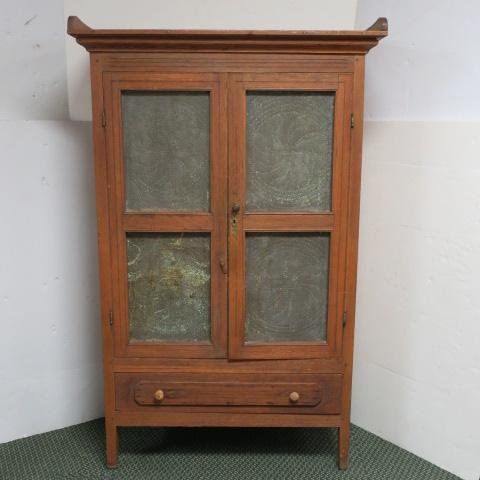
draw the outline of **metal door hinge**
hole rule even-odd
[[[354,116],[352,112],[351,117],[350,126],[352,130],[355,127]]]
[[[342,324],[344,328],[347,322],[347,311],[344,311],[342,317]]]
[[[109,312],[109,325],[112,326],[113,326],[113,312],[111,309]]]
[[[106,126],[106,114],[104,109],[102,110],[101,119],[101,123],[103,128],[107,127]]]

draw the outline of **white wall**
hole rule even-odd
[[[92,183],[90,125],[85,123],[76,124],[68,121],[36,121],[16,120],[0,122],[0,143],[2,147],[2,173],[0,177],[0,203],[2,207],[3,234],[0,238],[1,263],[0,290],[0,312],[2,327],[0,339],[0,374],[2,386],[0,398],[0,442],[78,423],[102,415],[102,401],[99,317],[95,219]]]
[[[352,418],[354,423],[464,478],[478,480],[480,472],[480,348],[480,297],[478,293],[480,265],[480,123],[422,122],[368,122],[366,126],[362,194],[357,311]]]
[[[0,269],[0,442],[71,425],[103,415],[97,268],[91,131],[90,123],[68,121],[63,4],[61,0],[36,1],[18,0],[3,4],[0,37],[0,57],[3,63],[0,97],[0,207],[2,222]]]
[[[389,19],[389,36],[367,56],[366,111],[366,120],[401,120],[438,121],[443,120],[470,121],[480,120],[480,63],[478,59],[478,23],[480,19],[480,3],[476,0],[463,0],[454,2],[449,0],[396,1],[392,0],[358,0],[356,28],[363,28],[368,21],[380,13]]]
[[[63,0],[48,0],[40,3],[33,0],[2,1],[0,23],[0,51],[2,62],[2,87],[0,91],[0,120],[25,119],[34,120],[67,120],[67,87],[64,38]]]
[[[367,120],[364,141],[356,339],[352,415],[353,422],[466,479],[478,480],[480,473],[480,313],[480,157],[480,78],[475,23],[480,17],[479,2],[359,0],[356,25],[363,25],[366,19],[381,13],[390,19],[390,35],[367,58],[366,99]]]

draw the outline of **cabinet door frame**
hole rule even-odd
[[[345,306],[346,245],[348,206],[348,171],[350,155],[352,100],[352,76],[348,74],[322,73],[236,73],[229,75],[229,277],[229,322],[228,355],[230,359],[240,360],[325,358],[340,355],[342,346],[342,319]],[[246,91],[320,91],[335,92],[333,135],[331,211],[323,213],[291,212],[249,213],[245,211],[246,183]],[[330,232],[329,286],[326,342],[304,341],[257,343],[245,344],[246,281],[245,270],[245,239],[247,232]],[[231,209],[235,203],[240,203],[240,210],[233,223]]]
[[[106,117],[106,146],[107,158],[112,281],[113,303],[112,308],[113,316],[114,356],[119,357],[202,358],[225,358],[227,350],[227,277],[222,266],[227,260],[227,232],[226,205],[227,198],[226,125],[226,101],[224,76],[213,73],[185,73],[103,72],[104,101]],[[169,211],[141,213],[126,212],[125,201],[121,95],[124,90],[143,91],[163,91],[210,92],[210,212],[181,212]],[[149,342],[129,342],[128,298],[126,236],[129,232],[160,233],[179,233],[184,232],[209,233],[211,242],[210,285],[210,299],[211,341],[185,342],[181,341]]]

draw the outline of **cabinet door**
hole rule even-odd
[[[350,124],[350,77],[336,74],[243,74],[230,76],[229,83],[229,251],[230,267],[229,290],[229,357],[240,359],[311,358],[330,356],[338,353],[341,343],[345,261],[346,179],[349,154]]]
[[[114,298],[114,324],[115,354],[119,356],[151,356],[196,358],[226,356],[226,310],[227,304],[226,255],[227,223],[226,214],[226,186],[225,123],[219,119],[225,109],[218,76],[210,74],[149,74],[121,73],[104,76],[107,117],[107,127],[112,245],[112,271]]]

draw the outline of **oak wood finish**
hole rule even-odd
[[[195,363],[185,358],[161,358],[145,357],[141,358],[123,357],[118,357],[113,360],[115,372],[128,372],[133,370],[139,372],[162,372],[193,373],[213,371],[220,373],[255,373],[259,374],[267,372],[276,373],[290,373],[294,374],[319,372],[326,373],[343,373],[344,366],[342,358],[338,356],[329,358],[286,360],[281,359],[243,362],[239,361],[234,362],[227,359],[195,359]]]
[[[107,99],[105,105],[106,117],[112,120],[106,123],[106,135],[112,139],[111,151],[107,148],[107,153],[113,160],[115,176],[111,191],[112,218],[116,220],[115,230],[117,234],[113,252],[111,268],[116,274],[113,289],[117,299],[112,310],[118,323],[115,339],[115,351],[118,356],[154,356],[198,358],[206,357],[224,357],[226,353],[227,326],[222,319],[225,315],[227,294],[226,278],[218,262],[219,257],[226,258],[226,218],[224,214],[226,207],[226,163],[221,143],[222,133],[227,124],[221,121],[222,99],[219,89],[220,75],[208,73],[198,73],[189,75],[164,73],[160,74],[130,73],[123,72],[114,74],[104,73],[103,86]],[[210,185],[211,192],[210,213],[179,213],[165,212],[152,214],[136,213],[125,213],[125,194],[123,157],[121,95],[122,91],[206,91],[210,93],[211,128],[210,133]],[[177,232],[208,231],[211,235],[211,299],[212,333],[211,342],[198,342],[194,344],[177,342],[158,345],[138,342],[128,343],[128,323],[127,264],[125,234],[132,231],[155,232]]]
[[[114,412],[114,421],[117,426],[147,426],[170,427],[216,427],[220,426],[227,427],[338,427],[341,419],[340,415],[326,415],[322,414],[316,415],[307,415],[283,413],[279,414],[271,413],[236,413],[231,411],[234,407],[227,412],[191,412],[181,411],[173,415],[169,412],[156,410],[155,414],[138,412]]]
[[[339,429],[338,467],[347,468],[348,459],[361,159],[363,108],[364,55],[388,34],[388,22],[382,17],[364,31],[94,30],[75,17],[69,17],[67,30],[90,54],[103,346],[107,466],[118,464],[118,426],[193,426],[334,427]],[[327,212],[245,212],[245,100],[246,90],[271,90],[335,92],[331,210]],[[125,212],[121,92],[127,90],[168,91],[202,91],[210,93],[210,171],[211,203],[209,212]],[[326,342],[289,342],[265,344],[245,344],[245,234],[252,232],[328,232],[331,236],[327,335]],[[128,232],[203,232],[211,235],[211,305],[212,333],[210,342],[129,342],[125,238]]]
[[[202,381],[189,383],[181,382],[140,382],[135,388],[135,401],[141,405],[182,405],[227,406],[231,405],[240,406],[248,405],[257,406],[271,405],[286,406],[293,402],[298,405],[313,406],[320,402],[320,387],[313,383],[299,383],[295,384],[287,383],[242,383],[237,381],[229,383]],[[295,387],[302,392],[301,401],[299,392],[291,390]],[[160,384],[162,389],[156,390]]]
[[[115,373],[116,395],[116,407],[119,412],[139,411],[169,411],[175,414],[182,406],[182,411],[201,412],[215,411],[220,412],[254,413],[269,412],[273,413],[318,414],[337,414],[341,413],[342,374],[300,374],[293,376],[289,374],[267,374],[259,378],[257,374],[243,373],[234,375],[202,372],[197,374],[185,373]],[[161,390],[163,397],[160,401],[154,395]]]
[[[100,52],[124,50],[143,52],[151,50],[160,51],[191,51],[192,49],[200,51],[237,51],[241,52],[254,51],[296,52],[300,51],[322,53],[333,53],[344,52],[350,54],[365,54],[377,44],[379,40],[387,35],[388,26],[385,18],[371,26],[376,29],[361,31],[311,31],[253,30],[118,30],[92,29],[75,17],[68,17],[67,33],[75,37],[79,43],[91,52]]]
[[[343,148],[350,134],[350,126],[345,112],[351,112],[350,97],[344,92],[351,90],[351,75],[317,74],[265,74],[230,74],[230,113],[229,124],[231,125],[229,143],[230,147],[229,164],[229,204],[240,204],[240,214],[233,225],[230,221],[229,252],[231,271],[229,279],[229,358],[238,359],[261,359],[312,358],[331,357],[339,354],[340,341],[336,337],[340,333],[337,328],[342,313],[338,306],[343,304],[344,287],[343,279],[338,270],[341,257],[339,250],[341,239],[347,234],[338,227],[342,224],[336,217],[346,216],[346,209],[341,207],[345,202],[346,188],[342,188],[342,177],[345,166]],[[335,92],[336,96],[335,106],[332,175],[332,210],[323,214],[288,213],[284,214],[258,214],[245,212],[245,202],[246,178],[245,125],[246,111],[245,96],[247,90],[262,91],[321,91]],[[327,231],[331,233],[327,339],[325,345],[318,342],[295,342],[268,344],[245,344],[245,231],[246,231]]]

